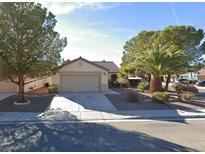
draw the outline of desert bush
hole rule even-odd
[[[182,99],[189,100],[192,98],[193,94],[192,92],[187,91],[185,92],[181,95],[181,97]]]
[[[51,94],[53,94],[58,93],[58,89],[55,87],[49,87],[48,89],[48,93]]]
[[[198,93],[198,90],[195,86],[187,84],[176,84],[173,86],[178,94],[182,94],[183,92],[187,92]]]
[[[152,92],[152,97],[154,101],[161,103],[165,103],[168,102],[169,96],[169,94],[165,92],[154,92],[153,94]]]
[[[120,87],[128,87],[129,85],[128,79],[124,78],[120,76],[120,77],[117,78],[117,82],[119,83]]]
[[[148,89],[149,84],[147,82],[144,81],[140,82],[137,86],[137,90],[141,92],[143,92]]]
[[[132,90],[129,89],[127,95],[129,103],[130,102],[137,102],[139,100],[138,95],[136,91]]]

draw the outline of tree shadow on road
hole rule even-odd
[[[116,128],[106,124],[92,123],[84,123],[80,122],[74,123],[51,123],[53,122],[45,123],[42,122],[38,123],[25,123],[8,124],[1,124],[0,131],[0,141],[1,139],[0,151],[35,151],[39,152],[44,151],[148,151],[146,152],[153,151],[198,151],[187,147],[170,142],[164,140],[159,138],[153,137],[147,134],[139,132],[133,132],[120,130]],[[75,116],[72,117],[74,120]]]

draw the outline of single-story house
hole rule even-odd
[[[113,62],[109,61],[89,61],[81,57],[71,61],[67,61],[63,63],[63,67],[58,71],[58,73],[50,77],[34,80],[25,86],[25,92],[40,88],[45,86],[46,83],[49,83],[49,85],[52,85],[58,88],[58,91],[63,92],[67,92],[98,91],[106,91],[109,89],[109,85],[112,85],[116,80],[116,73],[117,73],[119,69]],[[16,92],[17,90],[17,86],[13,83],[4,81],[0,81],[0,92]]]
[[[117,79],[117,74],[119,71],[119,67],[112,61],[108,61],[102,60],[104,61],[91,61],[93,62],[98,65],[99,65],[108,69],[108,79],[109,87],[113,87],[114,85],[115,83],[116,85]]]
[[[111,83],[115,81],[117,79],[113,76],[118,72],[119,68],[112,62],[100,61],[89,61],[81,57],[78,58],[72,61],[65,62],[63,67],[57,74],[52,77],[52,84],[59,89],[60,92],[66,92],[95,91],[107,91],[109,88],[109,82]]]

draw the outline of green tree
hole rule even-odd
[[[24,95],[24,91],[25,79],[29,78],[29,79],[42,77],[51,75],[57,72],[61,59],[60,53],[64,48],[66,46],[67,42],[66,38],[60,38],[59,33],[53,30],[57,22],[54,15],[50,12],[47,12],[47,9],[42,7],[40,4],[30,3],[31,2],[25,3],[20,2],[18,3],[0,3],[0,76],[2,80],[8,79],[12,82],[18,85],[18,96],[19,96],[17,101],[21,102],[25,101]]]
[[[192,68],[196,68],[196,66],[200,66],[200,58],[203,52],[202,48],[200,47],[202,39],[204,38],[204,33],[202,29],[198,29],[198,30],[191,26],[168,26],[163,30],[161,31],[159,37],[158,35],[155,41],[156,41],[162,45],[169,43],[176,45],[187,52],[189,55],[190,53],[191,58],[189,61],[190,66],[187,66],[185,71],[189,71],[186,69],[192,67]],[[170,78],[172,74],[180,73],[181,71],[181,70],[176,68],[175,71],[167,72],[167,78],[165,88],[166,91],[168,89],[169,81],[170,83]],[[153,39],[155,39],[154,36]]]
[[[135,65],[136,71],[137,73],[144,72],[148,72],[142,67],[136,67],[135,63],[138,56],[143,52],[145,52],[149,50],[154,50],[158,47],[171,46],[176,46],[180,49],[186,51],[190,58],[188,60],[189,64],[193,66],[197,65],[198,66],[202,66],[198,64],[200,58],[203,52],[201,52],[205,47],[201,45],[201,42],[204,36],[203,30],[199,29],[197,31],[194,27],[190,26],[168,26],[170,27],[166,27],[164,30],[152,31],[143,31],[141,32],[136,36],[130,40],[125,44],[123,53],[122,62],[121,66],[127,66],[131,65],[131,66]],[[173,67],[173,70],[168,69],[163,75],[168,75],[167,81],[166,84],[165,89],[167,89],[170,80],[170,76],[173,74],[179,73],[182,71],[186,70],[188,66],[186,65],[179,65],[182,67]],[[150,76],[150,74],[147,75]]]
[[[153,44],[152,46],[144,51],[136,55],[135,63],[136,67],[141,67],[146,73],[151,75],[150,86],[150,92],[161,91],[162,91],[161,75],[163,75],[167,73],[167,72],[171,72],[175,70],[175,69],[180,70],[187,66],[188,64],[189,56],[185,51],[181,49],[177,46],[168,44],[163,46],[157,46]]]

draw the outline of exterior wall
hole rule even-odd
[[[34,89],[32,90],[44,87],[45,82],[46,83],[49,83],[50,86],[52,84],[52,80],[51,77],[47,77],[47,78],[40,79],[33,82],[29,83],[24,86],[24,91],[26,92],[31,91],[31,87],[32,88]],[[28,82],[29,82],[29,80],[25,81]],[[34,80],[36,79],[33,79],[30,81]]]
[[[25,80],[25,82],[34,81],[30,83],[29,83],[24,86],[24,91],[27,92],[32,90],[29,88],[33,87],[33,90],[36,89],[44,87],[45,82],[46,83],[49,83],[50,86],[52,84],[52,80],[51,77],[46,77],[48,78],[45,78],[37,80],[33,79],[29,79]],[[4,81],[0,81],[0,92],[10,92],[14,93],[18,92],[18,86],[15,84],[11,82]]]
[[[109,79],[108,77],[109,81],[111,81],[111,77],[113,74],[117,74],[115,73],[109,73]]]
[[[0,81],[0,92],[2,93],[6,92],[4,93],[10,92],[15,93],[17,90],[17,85],[11,82],[4,81]]]
[[[197,77],[199,81],[205,80],[205,74],[201,74],[199,75],[198,73]]]
[[[52,79],[52,85],[58,88],[59,90],[60,86],[60,73],[58,73],[56,74],[51,77]]]
[[[68,74],[73,73],[71,74],[82,73],[92,73],[99,74],[100,76],[100,91],[107,91],[108,89],[108,73],[107,71],[90,64],[82,60],[77,60],[79,61],[74,62],[63,67],[56,75],[52,76],[52,84],[60,89],[60,75],[63,74]]]

